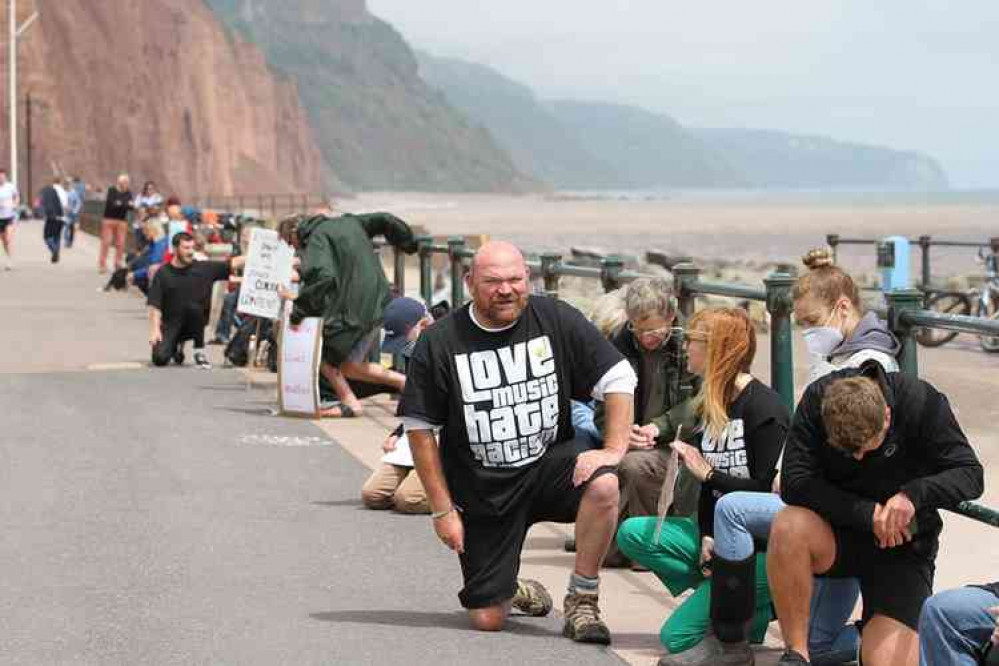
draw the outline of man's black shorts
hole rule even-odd
[[[836,544],[836,558],[831,568],[823,575],[834,578],[859,578],[863,605],[862,622],[866,623],[873,615],[884,615],[917,631],[919,616],[924,602],[931,595],[935,570],[934,556],[915,552],[914,543],[891,549],[879,549],[873,533],[833,528]]]
[[[516,509],[500,517],[464,517],[464,551],[460,559],[465,584],[459,595],[462,606],[469,609],[490,607],[508,601],[514,596],[519,569],[521,552],[529,527],[538,522],[575,523],[581,500],[587,484],[574,488],[572,482],[577,455],[593,448],[584,441],[572,440],[552,445],[537,464],[540,466],[534,485],[534,492]],[[614,473],[614,468],[600,468],[591,477],[590,481],[605,473]]]
[[[13,224],[15,218],[0,218],[0,233],[3,233],[9,226]]]

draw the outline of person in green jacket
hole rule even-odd
[[[379,343],[384,309],[392,298],[388,281],[373,247],[372,238],[383,235],[389,243],[410,255],[416,251],[415,239],[409,224],[389,213],[379,212],[367,214],[347,214],[334,217],[323,215],[300,217],[283,225],[302,258],[300,289],[290,316],[291,325],[296,326],[306,317],[321,317],[323,321],[323,346],[321,371],[333,386],[341,403],[322,414],[331,417],[349,417],[361,414],[361,404],[348,384],[347,379],[391,386],[401,392],[405,383],[405,376],[368,361],[370,350]]]

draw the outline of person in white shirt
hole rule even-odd
[[[0,169],[0,238],[4,251],[4,270],[11,270],[13,266],[12,248],[14,232],[14,227],[20,202],[19,194],[15,185],[9,181],[6,170]]]

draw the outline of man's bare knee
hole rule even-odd
[[[835,555],[835,542],[831,528],[827,522],[814,512],[802,507],[790,506],[781,510],[775,518],[770,532],[768,551],[778,558],[799,556],[807,553],[811,560],[814,573],[822,573],[832,566]]]
[[[497,632],[503,629],[508,612],[506,606],[495,606],[486,608],[469,610],[469,616],[472,624],[475,629],[480,631]]]
[[[861,645],[863,665],[868,666],[915,666],[918,662],[918,637],[916,631],[901,623],[886,616],[875,614],[864,628]]]
[[[583,499],[589,503],[598,507],[616,510],[619,499],[619,488],[618,479],[615,474],[605,473],[589,482],[585,491]]]

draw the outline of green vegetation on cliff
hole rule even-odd
[[[370,190],[487,191],[522,191],[539,188],[539,183],[521,172],[486,129],[472,122],[419,77],[415,56],[400,35],[391,26],[368,13],[362,0],[205,0],[227,26],[259,45],[272,67],[296,80],[301,98],[319,137],[321,151],[333,174],[352,188]]]

